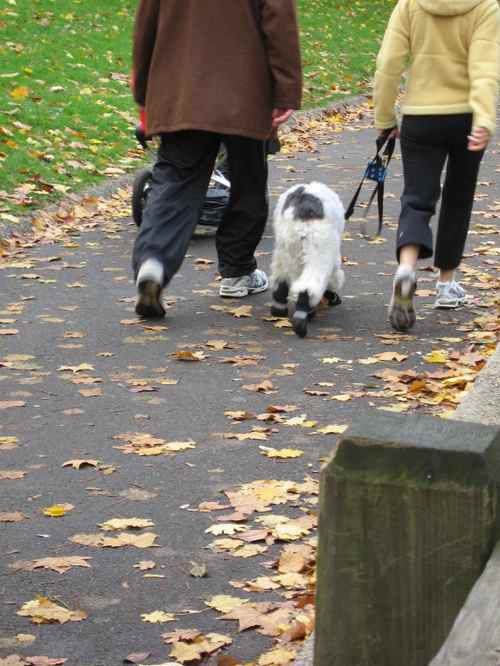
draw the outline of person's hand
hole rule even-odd
[[[382,130],[379,135],[380,138],[385,140],[398,139],[400,138],[400,131],[398,127],[395,127],[391,129]]]
[[[272,125],[273,129],[277,129],[281,125],[289,120],[293,113],[293,109],[289,109],[275,108],[272,113]]]
[[[470,151],[477,152],[485,150],[490,140],[491,136],[489,130],[480,126],[479,128],[475,128],[470,136],[468,136],[468,148]]]

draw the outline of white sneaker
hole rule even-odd
[[[393,293],[389,308],[389,320],[392,326],[395,330],[404,332],[410,329],[416,323],[416,315],[414,305],[414,297],[417,285],[415,272],[412,267],[403,264],[399,266],[395,275],[393,286]]]
[[[161,301],[161,296],[164,280],[164,270],[162,264],[156,259],[151,258],[145,261],[141,266],[139,270],[136,282],[138,293],[138,298],[135,310],[136,314],[143,318],[161,318],[165,316],[165,309]]]
[[[243,298],[251,294],[262,293],[268,289],[269,283],[266,273],[262,270],[256,269],[251,274],[233,278],[223,278],[219,290],[219,296],[226,298]]]
[[[437,282],[436,287],[437,297],[434,304],[434,307],[440,309],[454,309],[460,307],[466,302],[468,297],[465,291],[461,286],[461,285],[454,280],[447,282]]]

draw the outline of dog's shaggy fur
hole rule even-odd
[[[341,239],[345,224],[345,211],[338,195],[324,184],[314,182],[307,185],[297,185],[280,196],[274,215],[275,244],[272,263],[273,311],[274,316],[290,316],[295,332],[303,338],[307,333],[307,324],[324,295],[332,306],[341,303],[338,294],[344,283],[344,273],[341,266]]]

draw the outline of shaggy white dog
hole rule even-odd
[[[345,211],[338,195],[325,185],[317,182],[306,185],[297,185],[280,196],[274,215],[275,244],[272,263],[272,275],[273,301],[272,312],[274,316],[289,316],[295,331],[301,338],[306,336],[308,322],[323,297],[327,298],[331,306],[341,303],[338,293],[344,284],[344,273],[341,266],[341,240],[345,224]]]

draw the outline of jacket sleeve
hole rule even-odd
[[[145,105],[148,80],[150,67],[155,45],[159,14],[161,0],[140,0],[136,16],[134,33],[133,48],[133,72],[132,83],[134,98],[137,103],[141,106]]]
[[[402,75],[408,64],[410,49],[410,26],[408,4],[405,0],[399,0],[389,22],[377,60],[377,66],[374,85],[375,124],[378,129],[387,129],[397,126],[397,119],[395,109],[396,100],[399,93]]]
[[[266,44],[270,69],[272,74],[274,86],[274,108],[299,109],[302,101],[302,88],[303,82],[299,32],[296,0],[262,0],[261,8],[262,28]]]
[[[500,75],[500,9],[496,1],[490,4],[479,20],[474,30],[469,52],[469,75],[471,83],[470,102],[474,116],[474,128],[485,127],[493,135],[496,129],[496,109],[498,94],[498,82]]]

